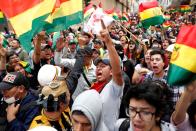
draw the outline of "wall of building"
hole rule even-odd
[[[97,5],[99,5],[99,2],[101,1],[103,8],[103,9],[108,10],[106,9],[110,9],[114,7],[115,7],[116,10],[120,10],[121,12],[125,11],[129,11],[130,7],[129,8],[130,2],[129,1],[131,0],[99,0],[100,1],[97,0],[92,0],[93,3]]]

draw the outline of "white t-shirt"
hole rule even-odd
[[[123,90],[124,84],[121,86],[117,85],[112,79],[104,88],[101,93],[100,93],[103,104],[103,113],[102,113],[104,121],[106,125],[110,131],[114,131],[114,128],[115,124],[118,119],[119,115],[120,105],[123,94]]]

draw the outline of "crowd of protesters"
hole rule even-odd
[[[24,50],[14,33],[9,33],[1,32],[2,36],[0,43],[0,103],[0,131],[52,130],[63,131],[145,131],[196,131],[196,81],[184,86],[172,86],[167,83],[167,72],[169,68],[169,63],[180,27],[184,25],[195,25],[196,19],[196,12],[188,12],[184,13],[176,12],[165,12],[165,14],[170,16],[170,27],[166,28],[162,25],[151,26],[148,30],[138,26],[140,22],[138,14],[130,14],[130,22],[119,21],[106,28],[102,20],[102,30],[99,37],[83,30],[80,28],[76,30],[71,28],[57,33],[47,34],[43,31],[36,35],[32,40],[32,49],[29,53]]]

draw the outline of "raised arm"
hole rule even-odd
[[[101,38],[106,44],[110,60],[110,62],[112,69],[113,79],[116,83],[117,84],[120,86],[124,85],[123,84],[123,80],[121,68],[120,64],[120,60],[115,48],[113,44],[112,40],[106,27],[103,21],[103,20],[101,21],[103,30],[100,32]]]
[[[2,43],[0,43],[0,71],[6,70],[6,57],[7,51],[2,45]]]
[[[181,123],[185,120],[186,116],[186,113],[189,106],[191,102],[195,99],[196,99],[196,79],[194,82],[187,86],[187,87],[177,103],[176,106],[175,110],[172,115],[172,121],[173,121],[175,125],[177,125]]]
[[[45,32],[41,32],[34,38],[33,43],[34,41],[34,45],[35,49],[34,47],[33,60],[35,64],[38,64],[39,63],[41,58],[40,59],[41,55],[41,41],[45,39],[44,38]]]

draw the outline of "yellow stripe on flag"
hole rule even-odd
[[[44,1],[32,8],[31,8],[24,12],[14,17],[10,18],[10,21],[17,35],[19,36],[31,30],[32,26],[32,21],[37,18],[45,15],[51,12],[53,8],[56,1],[57,0],[44,0]]]
[[[90,14],[96,9],[92,8],[91,9],[87,11],[84,15],[84,18],[90,15]]]
[[[52,23],[52,19],[54,19],[62,17],[73,14],[79,11],[83,11],[82,0],[69,0],[71,1],[67,1],[63,3],[62,3],[59,9],[55,10],[55,12],[51,13],[53,14],[49,16],[46,21],[49,21],[47,22]]]
[[[193,48],[182,44],[175,44],[175,47],[173,52],[172,55],[170,63],[174,64],[187,70],[192,72],[196,73],[196,49]]]
[[[0,10],[0,18],[3,18],[4,17],[2,12]]]
[[[141,20],[143,20],[154,17],[155,16],[163,15],[163,14],[160,7],[156,7],[148,9],[147,9],[142,12],[140,12],[140,16]]]

